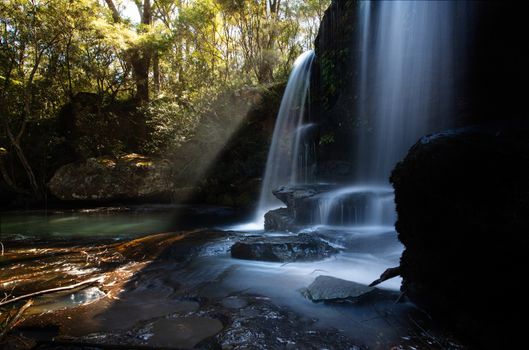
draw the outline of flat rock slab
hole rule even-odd
[[[306,234],[302,234],[295,236],[263,237],[252,237],[236,243],[231,247],[231,256],[240,259],[279,262],[314,261],[327,258],[334,254],[338,253],[338,250],[334,248],[322,240]]]
[[[333,277],[321,275],[316,278],[307,288],[302,290],[302,292],[306,297],[315,302],[326,301],[349,300],[355,300],[372,292],[376,289],[362,284]]]

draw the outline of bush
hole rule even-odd
[[[146,121],[150,134],[144,142],[143,147],[143,152],[150,154],[158,154],[168,149],[173,150],[179,148],[183,142],[187,141],[193,134],[200,119],[200,114],[184,106],[173,100],[163,98],[152,101],[144,107],[140,107],[139,113],[143,115]]]

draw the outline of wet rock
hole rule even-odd
[[[315,302],[324,301],[349,300],[354,300],[373,292],[376,289],[362,284],[333,277],[321,275],[316,278],[306,289],[302,290],[302,292],[306,297]]]
[[[281,186],[272,193],[288,207],[269,211],[265,215],[265,230],[270,231],[284,231],[297,232],[305,225],[311,224],[312,219],[311,215],[314,202],[313,200],[319,195],[335,188],[333,185],[324,185],[315,184],[311,185]]]
[[[343,183],[348,183],[354,175],[354,167],[351,162],[335,160],[328,161],[322,162],[314,168],[316,178],[322,181],[336,182]]]
[[[112,331],[129,329],[139,322],[148,320],[154,318],[168,315],[172,313],[183,312],[190,312],[198,309],[198,304],[191,301],[178,301],[167,299],[163,302],[164,299],[153,299],[153,302],[149,299],[136,299],[128,298],[124,300],[119,300],[113,304],[107,310],[100,314],[95,318],[101,326],[100,331]]]
[[[148,345],[158,347],[185,348],[185,349],[192,348],[200,342],[215,335],[223,329],[223,325],[219,320],[205,317],[191,316],[187,317],[180,317],[160,319],[154,322],[152,326],[152,336],[148,340]]]
[[[266,298],[256,296],[247,298],[248,304],[230,315],[231,323],[215,337],[222,349],[244,350],[251,349],[309,349],[313,350],[326,349],[333,350],[337,349],[360,350],[365,348],[360,346],[351,339],[333,328],[327,329],[315,326],[315,320],[304,317],[286,308],[277,306]]]
[[[439,320],[443,320],[465,337],[476,343],[476,348],[510,348],[506,344],[522,337],[524,330],[519,327],[519,310],[528,310],[528,299],[517,282],[527,274],[526,267],[529,225],[529,125],[525,123],[509,123],[462,129],[425,137],[412,147],[405,159],[396,166],[391,177],[395,190],[398,218],[396,228],[405,247],[401,260],[402,289],[410,299]],[[485,282],[493,280],[499,288],[483,288]]]
[[[266,237],[252,237],[236,243],[231,247],[231,256],[235,258],[250,260],[257,260],[277,262],[311,261],[324,259],[339,252],[327,243],[319,239],[310,236],[306,234],[301,234],[296,236]]]
[[[303,228],[319,224],[343,226],[356,224],[372,220],[372,207],[380,208],[379,214],[383,220],[388,222],[393,221],[395,212],[393,198],[393,190],[389,187],[376,186],[350,187],[345,188],[330,184],[283,186],[273,192],[275,196],[286,204],[288,208],[281,208],[268,212],[265,216],[265,229],[269,230],[299,232]]]
[[[295,232],[299,228],[296,224],[292,212],[287,208],[277,208],[279,209],[272,210],[266,213],[264,217],[265,221],[264,228],[268,231],[286,231]]]
[[[311,184],[309,185],[282,186],[272,192],[276,197],[280,200],[287,205],[287,207],[295,211],[300,205],[303,201],[316,195],[330,190],[337,187],[336,186],[330,185]]]
[[[246,300],[235,296],[231,296],[226,298],[222,300],[222,305],[227,308],[232,309],[239,309],[243,308],[248,305],[247,304]]]

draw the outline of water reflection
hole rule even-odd
[[[94,213],[88,212],[69,212],[55,213],[48,215],[41,213],[2,213],[1,234],[21,237],[43,237],[66,238],[80,237],[115,238],[135,237],[144,234],[167,231],[173,214],[169,212],[146,212],[130,211],[121,213],[109,212]]]

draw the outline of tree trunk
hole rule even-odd
[[[149,101],[149,86],[148,82],[149,76],[149,69],[150,65],[151,57],[149,50],[142,48],[136,48],[132,50],[131,57],[131,61],[132,69],[136,87],[136,92],[135,99],[141,104]]]
[[[132,67],[132,72],[136,87],[136,91],[135,98],[139,104],[143,104],[149,101],[149,71],[152,53],[151,48],[147,47],[138,47],[130,49],[128,56]],[[146,26],[150,26],[152,22],[152,15],[151,0],[143,0],[143,6],[141,6],[140,0],[136,1],[141,18],[141,23]],[[121,18],[113,0],[104,0],[111,11],[114,22],[117,23],[121,22]]]
[[[153,55],[153,75],[154,91],[156,95],[158,95],[160,91],[160,75],[159,60],[159,56],[158,51],[155,51]]]
[[[19,138],[15,138],[11,131],[9,126],[5,120],[5,125],[6,131],[17,156],[25,171],[30,185],[33,192],[36,197],[40,199],[40,192],[35,175],[20,145]],[[24,125],[21,129],[22,130],[24,129]],[[24,124],[26,123],[24,120]]]
[[[106,0],[104,1],[108,4],[107,5],[111,11],[114,22],[116,23],[120,22],[121,19],[118,11],[115,5],[112,0]]]

